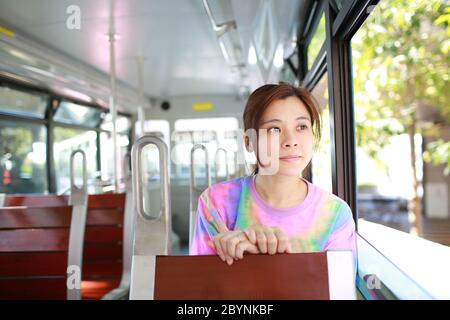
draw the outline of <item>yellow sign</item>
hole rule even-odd
[[[198,102],[200,103],[196,103],[192,104],[192,110],[196,112],[203,112],[210,111],[212,110],[214,106],[212,102]]]
[[[0,26],[0,34],[3,34],[11,38],[14,37],[15,33],[11,30],[7,29],[6,27]]]

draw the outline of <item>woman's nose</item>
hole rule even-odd
[[[285,148],[293,147],[297,147],[298,146],[298,142],[296,137],[295,134],[287,133],[289,134],[286,134],[285,138],[282,144]]]

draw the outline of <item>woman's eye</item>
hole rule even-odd
[[[304,130],[308,129],[308,126],[303,124],[301,125],[299,125],[300,130]]]
[[[280,133],[281,130],[277,127],[271,127],[273,128],[269,128],[267,131],[270,133]]]

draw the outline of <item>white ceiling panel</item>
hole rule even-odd
[[[226,63],[219,48],[218,42],[201,0],[116,0],[114,10],[116,32],[119,36],[116,46],[116,69],[118,80],[135,88],[138,86],[138,77],[136,57],[141,54],[145,59],[144,69],[145,93],[148,97],[162,98],[190,94],[236,94],[236,76]],[[16,32],[21,34],[105,73],[109,75],[109,43],[106,35],[109,29],[110,0],[0,0],[0,21]],[[254,20],[261,5],[262,0],[209,0],[215,18],[219,24],[227,19],[236,19],[245,57],[254,31]],[[294,18],[293,10],[300,1],[282,0],[274,2],[279,31],[280,39],[285,39]],[[81,30],[69,30],[66,26],[67,17],[66,8],[71,5],[78,5],[81,10]]]

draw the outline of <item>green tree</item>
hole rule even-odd
[[[358,145],[367,151],[370,156],[376,159],[378,153],[386,146],[393,135],[407,133],[409,137],[414,187],[414,196],[410,203],[410,212],[412,231],[420,234],[421,230],[420,199],[418,194],[419,182],[417,178],[414,152],[415,148],[414,135],[418,133],[428,136],[439,134],[439,126],[450,123],[449,93],[450,36],[450,11],[443,0],[416,0],[412,1],[396,0],[385,0],[380,2],[366,23],[358,32],[352,41],[352,52],[357,126],[356,135]],[[437,124],[424,128],[418,126],[417,115],[419,108],[434,108],[439,112],[443,124]],[[450,155],[447,146],[438,158],[430,155],[424,158],[437,163],[446,163],[448,167]],[[446,142],[438,140],[433,148],[437,148]]]

